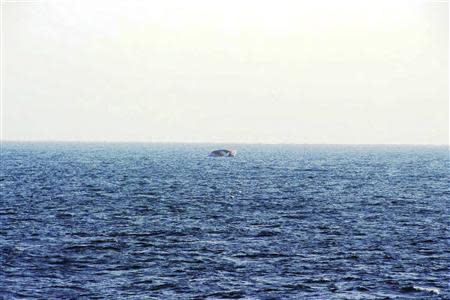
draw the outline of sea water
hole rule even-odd
[[[349,299],[449,299],[449,155],[447,146],[390,146],[230,145],[239,152],[235,158],[208,158],[209,151],[229,145],[175,144],[53,143],[3,143],[1,154],[0,245],[0,298],[9,299]]]

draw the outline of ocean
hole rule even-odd
[[[235,158],[212,158],[207,153],[223,146],[202,144],[79,143],[23,143],[3,142],[1,156],[0,245],[0,298],[5,299],[450,299],[449,241],[450,177],[449,150],[446,146],[243,145],[232,145],[238,152]]]

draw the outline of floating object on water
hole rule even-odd
[[[209,155],[211,157],[234,157],[238,151],[234,150],[220,149],[222,150],[216,150],[212,151]]]

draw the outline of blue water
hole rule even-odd
[[[3,143],[1,158],[0,262],[0,298],[9,299],[258,299],[449,299],[449,160],[448,147],[376,146],[297,146],[235,145],[239,154],[234,158],[207,158],[210,151],[224,146],[199,145],[36,143]]]

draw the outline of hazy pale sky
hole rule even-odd
[[[146,1],[45,0],[41,1],[3,1],[3,103],[2,120],[4,140],[155,141],[208,142],[309,143],[375,143],[448,144],[449,135],[448,80],[448,1],[435,0],[375,0],[239,1],[183,0]]]

